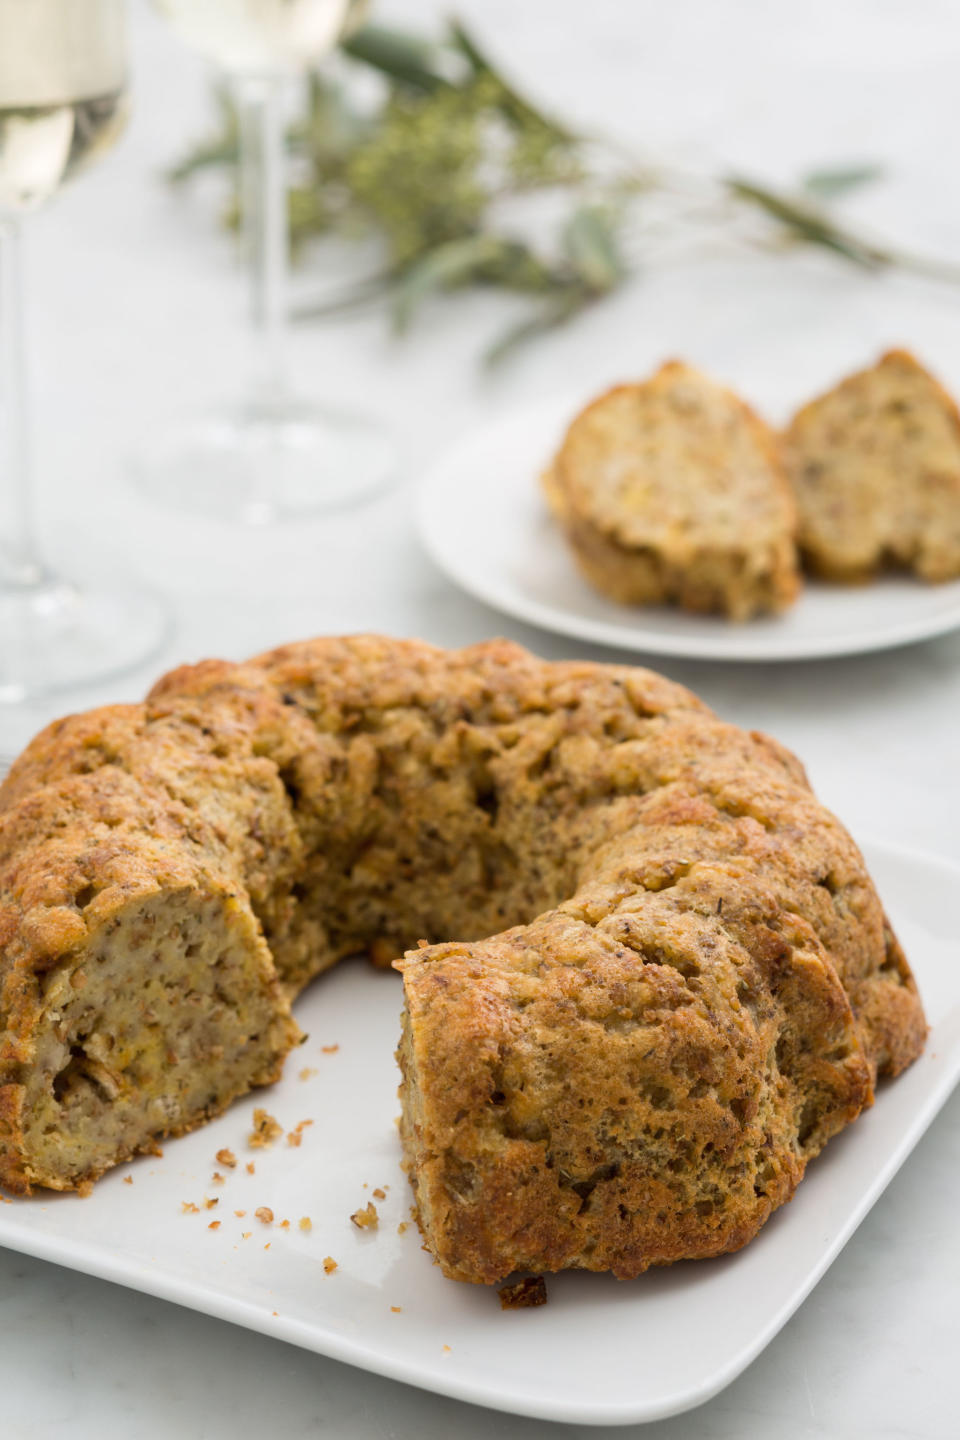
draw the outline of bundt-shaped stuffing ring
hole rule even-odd
[[[0,792],[0,1182],[10,1190],[82,1189],[109,1167],[218,1113],[237,1096],[276,1077],[298,1034],[289,1002],[312,977],[357,950],[402,969],[406,1002],[401,1047],[404,1152],[425,1238],[447,1275],[490,1283],[519,1268],[583,1267],[632,1277],[650,1265],[737,1249],[792,1194],[808,1160],[870,1101],[876,1073],[897,1073],[921,1051],[926,1026],[915,986],[854,842],[814,797],[797,760],[771,740],[723,723],[689,692],[646,670],[582,662],[548,663],[502,640],[450,653],[411,641],[358,637],[291,644],[242,665],[208,661],[164,676],[143,704],[102,708],[49,725],[16,761]]]

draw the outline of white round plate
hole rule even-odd
[[[450,579],[477,598],[502,612],[552,631],[632,651],[704,659],[764,662],[797,660],[862,653],[926,639],[960,627],[960,581],[933,586],[907,576],[889,576],[864,586],[844,587],[810,581],[796,605],[785,615],[736,624],[717,616],[698,616],[668,607],[626,607],[603,598],[582,579],[538,486],[538,477],[558,445],[567,423],[585,401],[581,392],[538,404],[475,430],[445,454],[422,481],[418,499],[418,529],[429,554]]]

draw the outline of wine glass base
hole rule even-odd
[[[168,633],[168,616],[158,601],[147,592],[134,588],[85,587],[58,576],[48,576],[31,586],[0,592],[0,705],[22,704],[70,689],[80,688],[123,674],[159,651]]]
[[[390,481],[396,453],[386,431],[369,418],[326,410],[297,401],[284,399],[185,420],[159,436],[149,450],[134,461],[133,484],[142,494],[169,507],[208,517],[254,526],[355,506],[383,489]]]

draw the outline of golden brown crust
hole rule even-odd
[[[401,1055],[407,1088],[419,1098],[405,1110],[405,1139],[425,1234],[446,1273],[463,1280],[495,1282],[516,1268],[609,1270],[626,1279],[655,1264],[719,1254],[742,1246],[798,1184],[807,1161],[872,1098],[869,1069],[844,990],[810,927],[783,912],[767,888],[737,868],[697,863],[670,885],[635,890],[589,922],[564,910],[542,917],[532,926],[474,946],[437,946],[408,957],[404,969],[409,1015]]]
[[[951,396],[908,351],[892,349],[872,367],[851,376],[798,410],[783,437],[784,458],[800,511],[799,541],[807,566],[823,578],[848,583],[867,581],[884,568],[909,568],[932,583],[960,577],[960,414]]]
[[[669,362],[644,384],[616,386],[596,399],[575,418],[542,482],[549,504],[563,526],[580,569],[595,589],[624,604],[676,603],[692,611],[718,611],[738,620],[788,607],[798,595],[799,577],[795,547],[796,509],[773,433],[743,401],[682,363]]]
[[[402,961],[408,1010],[403,1044],[405,1145],[427,1238],[447,1272],[475,1280],[578,1264],[632,1275],[649,1264],[736,1248],[791,1194],[810,1155],[869,1100],[874,1072],[896,1073],[921,1050],[925,1024],[916,991],[853,841],[813,797],[799,762],[773,740],[724,724],[684,688],[635,667],[543,662],[504,640],[449,653],[415,642],[364,636],[288,645],[241,666],[211,661],[164,676],[142,706],[107,707],[48,726],[15,763],[0,796],[0,1182],[77,1186],[160,1135],[192,1127],[242,1089],[273,1076],[294,1036],[284,998],[347,952],[366,948],[382,960],[424,939],[439,943]],[[203,1011],[207,970],[183,958],[209,933],[234,969],[231,1005],[276,1028],[223,1083],[215,1104],[196,1103],[117,1131],[87,1158],[82,1144],[42,1159],[30,1115],[52,1086],[87,1124],[104,1126],[125,1102],[123,1047],[150,1068],[134,1025],[111,1052],[83,1011],[85,972],[118,957],[135,982],[138,971],[109,940],[112,925],[155,926],[176,911],[166,962]],[[179,1073],[216,1075],[223,1038],[200,1029]]]

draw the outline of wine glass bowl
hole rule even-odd
[[[68,181],[112,147],[126,124],[128,110],[126,90],[120,90],[112,94],[53,105],[0,110],[0,212],[23,212],[37,208],[49,199]]]
[[[0,0],[0,215],[32,209],[48,200],[60,187],[115,143],[126,121],[127,69],[125,12],[119,0]]]

